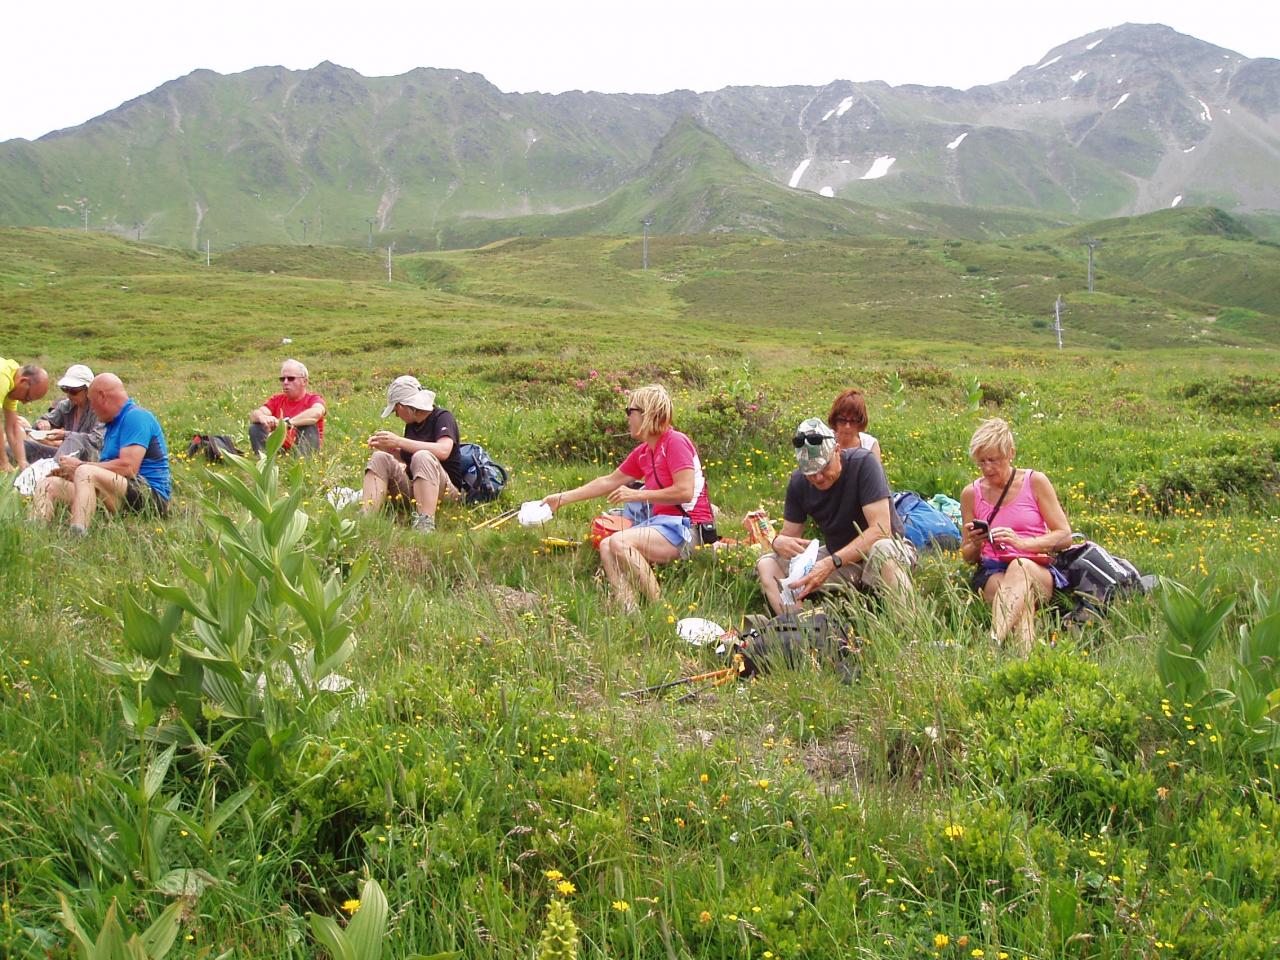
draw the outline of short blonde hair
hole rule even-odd
[[[1005,456],[1012,457],[1015,448],[1013,435],[1008,423],[1003,418],[994,418],[983,421],[973,434],[969,444],[969,454],[972,459],[981,451],[993,450]]]
[[[628,398],[629,405],[640,410],[640,429],[643,436],[658,436],[671,426],[673,418],[673,406],[670,396],[664,387],[658,384],[650,384],[638,388],[630,392]]]

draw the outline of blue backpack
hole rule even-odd
[[[491,459],[483,447],[474,443],[460,443],[459,448],[459,456],[462,470],[461,479],[464,501],[468,504],[487,502],[495,499],[500,495],[508,481],[508,473],[504,467]]]
[[[893,506],[903,522],[905,536],[919,549],[938,547],[946,549],[955,549],[959,547],[961,538],[958,526],[945,514],[923,499],[916,492],[904,491],[893,495]]]

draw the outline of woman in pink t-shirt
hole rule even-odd
[[[1012,464],[1015,451],[1012,433],[1003,418],[984,421],[970,440],[970,453],[982,475],[962,491],[961,502],[963,538],[961,552],[965,561],[978,564],[972,583],[993,609],[993,638],[1001,644],[1012,634],[1018,652],[1029,655],[1034,639],[1034,615],[1037,602],[1049,599],[1054,589],[1066,587],[1065,577],[1053,566],[1051,555],[1071,544],[1071,528],[1052,484],[1044,474],[1029,470],[1016,470]]]
[[[567,503],[604,496],[613,504],[635,503],[651,507],[651,516],[600,541],[601,564],[617,599],[629,610],[636,606],[635,586],[651,601],[659,598],[659,587],[650,565],[666,563],[688,555],[694,547],[715,541],[714,520],[698,452],[689,437],[671,427],[673,411],[671,398],[663,387],[654,383],[630,392],[626,409],[627,424],[632,438],[641,441],[616,470],[569,491],[550,494],[543,500],[553,511]],[[635,481],[643,481],[640,488],[629,486]]]

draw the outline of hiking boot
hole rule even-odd
[[[420,533],[427,534],[433,534],[436,530],[436,522],[434,516],[423,514],[415,514],[411,522],[412,529]]]

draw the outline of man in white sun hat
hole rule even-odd
[[[461,499],[461,462],[459,452],[460,437],[456,420],[448,410],[435,406],[435,392],[423,388],[414,376],[397,377],[387,389],[387,404],[382,413],[383,419],[394,413],[406,424],[403,437],[386,430],[376,431],[367,442],[373,452],[367,463],[362,496],[364,514],[380,510],[390,494],[398,506],[413,508],[412,528],[423,533],[434,533],[436,508],[440,499]]]
[[[88,387],[94,377],[93,371],[85,364],[73,364],[56,383],[64,395],[36,423],[30,436],[23,442],[28,462],[59,456],[77,456],[84,462],[96,462],[99,458],[104,440],[105,425],[100,422],[88,401]]]
[[[798,425],[793,438],[797,465],[786,490],[782,530],[773,542],[773,552],[760,558],[756,568],[766,598],[775,615],[799,608],[783,602],[780,581],[788,576],[790,559],[804,552],[810,541],[805,535],[805,523],[812,517],[821,535],[822,544],[811,571],[791,587],[797,601],[818,590],[837,583],[896,594],[896,600],[909,603],[912,589],[910,573],[916,562],[915,548],[904,538],[902,522],[891,505],[891,491],[879,461],[864,448],[839,449],[832,429],[819,418],[808,418]]]

